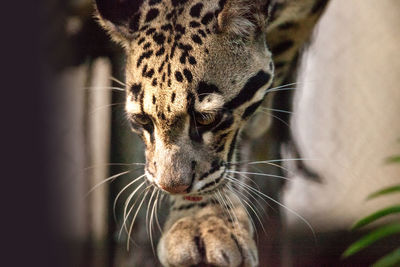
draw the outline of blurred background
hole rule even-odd
[[[368,194],[384,187],[400,183],[400,165],[386,162],[389,157],[400,154],[400,46],[400,2],[396,0],[363,1],[332,0],[318,25],[311,45],[306,48],[299,73],[299,84],[295,94],[294,112],[291,123],[294,137],[306,165],[321,178],[321,182],[312,181],[290,164],[286,164],[290,179],[283,191],[274,193],[291,210],[276,207],[284,218],[283,225],[278,225],[274,218],[265,216],[266,234],[259,231],[258,242],[261,266],[367,266],[399,244],[395,237],[386,239],[350,258],[341,261],[340,256],[351,243],[369,230],[350,232],[349,228],[354,222],[376,210],[400,202],[400,194],[394,194],[372,200],[366,201]],[[135,223],[129,252],[127,248],[128,236],[121,231],[123,204],[135,186],[130,187],[121,194],[116,205],[115,220],[113,211],[115,198],[133,179],[143,174],[143,168],[130,163],[143,163],[143,145],[137,136],[130,131],[124,112],[124,58],[122,49],[110,41],[93,17],[93,8],[91,0],[47,1],[45,6],[46,50],[49,60],[46,70],[55,98],[50,109],[53,113],[48,142],[55,165],[52,169],[52,190],[59,245],[64,247],[72,266],[92,267],[123,266],[159,266],[151,246],[146,226],[146,201]],[[264,179],[260,183],[261,191],[268,192],[276,187]],[[307,220],[315,232],[315,238],[305,222],[290,210],[295,211]],[[377,222],[398,221],[400,217],[394,215]],[[161,222],[168,206],[162,205],[159,213]],[[283,158],[291,158],[290,152],[284,150]],[[103,183],[108,177],[116,177],[111,181]],[[155,241],[160,233],[155,231]]]

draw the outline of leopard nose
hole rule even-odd
[[[180,185],[172,186],[160,183],[159,185],[161,189],[162,189],[172,194],[179,194],[186,193],[186,192],[189,187],[189,185]]]

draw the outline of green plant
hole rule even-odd
[[[363,237],[352,244],[346,249],[342,255],[344,259],[368,247],[377,241],[389,236],[400,234],[400,223],[396,222],[381,226],[376,229],[372,230],[363,236]],[[398,204],[381,209],[361,219],[354,224],[351,229],[352,231],[357,230],[376,221],[381,218],[400,213],[400,202]],[[400,266],[400,243],[399,246],[393,251],[385,255],[376,261],[372,266],[375,267],[387,267]],[[390,194],[400,193],[400,184],[382,189],[371,194],[366,199],[369,200]],[[400,163],[400,154],[389,158],[387,161],[393,163]]]

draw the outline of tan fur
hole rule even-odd
[[[227,0],[224,7],[218,5],[224,1],[211,0],[201,1],[190,0],[174,7],[170,0],[150,6],[147,0],[135,12],[116,24],[98,15],[101,25],[108,30],[113,39],[122,44],[127,54],[126,75],[127,92],[126,111],[134,126],[134,130],[140,134],[146,146],[146,176],[153,185],[176,194],[170,196],[172,210],[164,227],[164,233],[158,245],[158,256],[163,266],[189,266],[204,263],[220,266],[258,266],[257,250],[253,237],[254,230],[240,197],[229,189],[225,171],[230,168],[229,161],[235,162],[234,143],[238,139],[248,118],[262,100],[274,77],[273,56],[268,48],[277,44],[285,38],[292,38],[296,44],[276,59],[291,60],[308,37],[317,18],[306,16],[315,0],[291,1],[278,1],[287,5],[280,12],[280,17],[268,24],[270,8],[266,8],[267,0]],[[221,122],[200,136],[194,113],[219,113]],[[301,24],[300,30],[283,34],[279,31],[279,25],[291,19]],[[262,134],[266,129],[267,121],[256,120]],[[145,116],[150,123],[143,125],[138,124],[137,116]],[[188,201],[185,196],[203,197],[199,202]],[[173,34],[162,28],[171,23]],[[201,85],[207,86],[205,95],[201,97]],[[132,22],[137,24],[138,32],[130,29]],[[216,131],[225,122],[229,126]],[[187,187],[190,192],[178,191]],[[196,4],[203,8],[194,10]],[[198,25],[191,26],[194,20]],[[283,73],[289,66],[284,66]],[[174,39],[179,35],[179,40]]]

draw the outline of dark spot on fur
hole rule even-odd
[[[235,134],[231,142],[229,149],[228,155],[227,157],[229,163],[232,160],[233,154],[235,150],[236,146],[237,137],[239,133],[239,131],[238,129],[235,133]]]
[[[168,75],[170,78],[171,74],[171,65],[169,62],[167,66]]]
[[[175,100],[176,94],[174,91],[171,96],[171,102],[173,103]]]
[[[183,53],[182,54],[180,58],[180,62],[183,64],[187,63],[186,62],[186,58],[188,54],[185,52]]]
[[[213,18],[214,17],[214,13],[212,12],[208,12],[208,13],[204,15],[201,21],[202,24],[207,25]]]
[[[149,51],[142,53],[139,58],[137,62],[137,66],[138,68],[141,64],[143,60],[143,59],[147,58],[145,59],[151,58],[149,57],[153,54],[153,50],[149,50]]]
[[[161,73],[162,69],[163,70],[165,63],[165,61],[163,61],[158,69],[158,73]]]
[[[186,3],[188,1],[186,0],[171,0],[173,6],[176,7],[180,5],[182,5]]]
[[[286,30],[295,28],[299,25],[296,22],[292,21],[287,21],[287,22],[280,24],[278,27],[279,30]]]
[[[246,119],[255,112],[258,107],[259,107],[262,102],[262,101],[263,100],[259,101],[253,104],[246,108],[243,114],[242,115],[242,119]]]
[[[238,107],[248,101],[251,100],[258,91],[261,88],[269,82],[271,78],[270,74],[260,70],[258,73],[249,79],[239,93],[232,99],[223,106],[228,110],[232,110]]]
[[[148,42],[146,43],[145,44],[143,47],[144,50],[147,50],[149,47],[150,49],[151,43]]]
[[[199,35],[195,34],[194,33],[191,37],[194,42],[201,45],[203,43]]]
[[[152,5],[155,5],[161,2],[161,0],[150,0],[149,3],[150,7]]]
[[[271,48],[272,53],[274,56],[282,54],[288,51],[294,44],[295,43],[291,40],[285,40],[287,41],[282,41],[282,42],[275,46]]]
[[[197,63],[195,58],[192,56],[189,57],[189,62],[191,65],[195,65]]]
[[[206,34],[203,30],[199,29],[198,28],[198,33],[204,37],[206,37]]]
[[[145,22],[149,22],[155,19],[159,14],[159,10],[155,8],[151,8],[153,9],[150,9],[146,15]]]
[[[191,71],[187,70],[189,69],[184,69],[183,74],[184,72],[184,75],[190,84],[192,82],[193,78]]]
[[[175,77],[178,82],[182,82],[183,81],[183,77],[181,72],[180,71],[176,71],[175,73]]]
[[[177,44],[175,41],[174,44],[172,46],[170,54],[170,58],[173,59],[175,52],[175,51]]]
[[[202,101],[208,95],[212,93],[221,93],[221,92],[217,86],[213,84],[208,84],[204,82],[200,82],[197,88],[197,92],[199,100]]]
[[[141,15],[141,13],[139,12],[133,16],[129,23],[129,28],[134,32],[138,31],[139,27],[139,22]]]
[[[176,24],[175,29],[175,30],[181,34],[185,34],[186,30],[185,27],[184,27],[180,24]]]
[[[191,26],[189,27],[196,28],[201,26],[201,24],[195,21],[192,21],[188,24]]]
[[[165,49],[166,48],[162,47],[156,52],[156,56],[160,56],[164,54],[165,53]]]
[[[149,27],[148,23],[147,25],[145,25],[138,30],[140,31],[144,31],[149,28]]]
[[[193,48],[190,44],[186,44],[180,43],[179,46],[179,48],[183,50],[188,51],[192,50]]]
[[[155,35],[154,33],[153,39],[157,44],[162,45],[165,41],[165,35],[162,33],[156,33]]]
[[[136,84],[136,83],[132,85],[130,89],[130,90],[132,93],[134,97],[134,100],[137,101],[138,96],[140,93],[142,89],[142,88],[141,84]]]
[[[155,104],[156,104],[156,98],[154,94],[152,98],[152,103]]]
[[[142,76],[150,78],[152,78],[152,77],[154,74],[154,70],[153,68],[148,71],[147,72],[148,65],[146,64],[143,69],[142,72]]]
[[[154,78],[152,82],[152,86],[157,86],[157,78]]]
[[[172,31],[173,28],[171,24],[166,24],[164,25],[160,28],[164,31]]]
[[[147,30],[145,34],[148,35],[154,34],[153,33],[157,30],[155,28],[151,28]]]
[[[139,38],[138,45],[141,45],[145,40],[145,39],[143,36],[140,40]]]
[[[196,18],[200,17],[200,14],[203,7],[203,4],[202,3],[198,3],[194,5],[193,5],[190,10],[190,15],[193,17],[198,17]]]
[[[279,62],[275,62],[275,64],[274,64],[276,69],[279,69],[283,67],[287,64],[287,62],[277,61]]]

